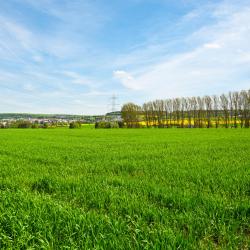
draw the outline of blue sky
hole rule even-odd
[[[250,89],[250,0],[227,1],[171,0],[12,0],[0,0],[0,112],[59,113],[82,114],[100,114],[110,111],[111,95],[116,94],[120,104],[130,101],[140,104],[151,99],[212,94],[219,94],[232,90]]]

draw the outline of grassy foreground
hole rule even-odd
[[[86,128],[79,130],[60,129],[42,130],[0,130],[0,249],[19,249],[142,249],[249,249],[250,245],[250,129],[137,129],[97,130]]]

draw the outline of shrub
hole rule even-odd
[[[42,128],[46,129],[50,126],[49,125],[48,123],[44,123],[42,126]]]
[[[37,123],[33,123],[35,124],[32,124],[31,128],[35,129],[39,128],[39,125]]]
[[[110,128],[110,123],[108,122],[102,121],[100,122],[96,122],[95,127],[96,128]]]
[[[81,124],[78,120],[77,122],[71,122],[69,126],[70,129],[77,129],[81,128]]]
[[[16,127],[19,128],[31,128],[32,124],[31,122],[27,121],[17,121],[16,123]]]
[[[110,128],[119,128],[119,126],[118,122],[110,122]]]
[[[119,122],[113,121],[115,122],[110,122],[103,121],[99,122],[96,122],[95,124],[95,128],[101,128],[105,129],[114,128],[118,128],[120,127],[118,123]]]
[[[124,122],[122,121],[118,121],[118,124],[119,128],[125,128],[126,126]]]

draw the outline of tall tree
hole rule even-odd
[[[238,113],[239,101],[240,101],[239,94],[238,92],[233,92],[232,97],[233,106],[234,120],[234,127],[237,128]]]
[[[142,109],[144,113],[144,117],[146,122],[146,126],[149,127],[150,127],[150,113],[149,104],[148,103],[144,103],[142,107]]]
[[[229,126],[229,104],[228,97],[224,94],[223,93],[220,97],[221,106],[223,111],[223,115],[224,113],[223,118],[225,127],[228,128]]]
[[[219,116],[219,112],[220,106],[219,108],[220,101],[218,96],[214,95],[213,98],[213,110],[214,114],[215,126],[217,129],[219,126],[220,120]]]
[[[198,127],[201,128],[203,127],[204,119],[204,98],[198,97],[197,97],[198,109]]]
[[[124,104],[121,110],[122,116],[124,122],[128,125],[126,126],[130,128],[138,126],[139,124],[141,112],[141,107],[133,103],[126,103],[128,104]]]
[[[206,110],[206,127],[209,128],[211,127],[211,123],[212,107],[212,98],[209,96],[205,96],[204,98],[204,102]]]
[[[171,99],[167,99],[165,102],[166,117],[167,121],[168,127],[171,127],[172,125],[173,108],[173,104]]]

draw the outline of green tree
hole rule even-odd
[[[72,122],[69,124],[69,128],[72,129],[77,129],[81,128],[81,123],[78,121],[74,122]]]
[[[130,128],[134,127],[138,127],[140,119],[140,117],[142,113],[142,108],[140,106],[133,103],[126,103],[128,104],[124,104],[121,110],[123,121],[128,125],[126,126]]]

